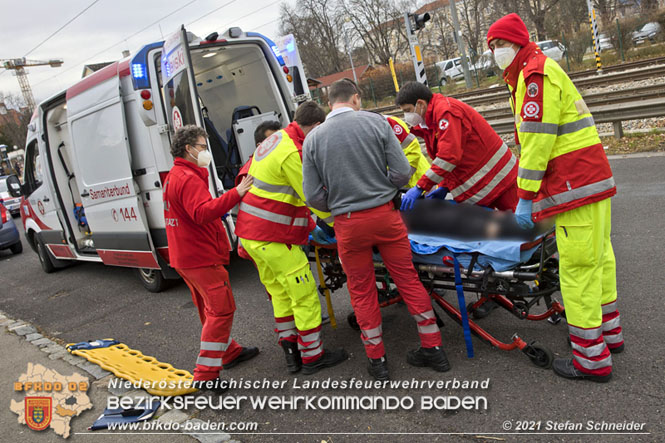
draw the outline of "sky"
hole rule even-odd
[[[35,60],[64,59],[63,65],[57,69],[47,66],[27,68],[29,81],[37,103],[69,87],[80,79],[84,64],[114,61],[122,58],[122,50],[128,50],[133,54],[145,44],[161,40],[179,29],[183,23],[187,29],[202,38],[215,31],[221,34],[232,26],[239,26],[245,31],[256,31],[273,38],[279,35],[279,7],[283,0],[53,0],[34,0],[28,1],[0,0],[0,8],[3,18],[0,28],[0,60],[24,57]],[[0,93],[21,95],[21,91],[14,73],[0,68]],[[48,37],[84,10],[82,14],[47,41]]]

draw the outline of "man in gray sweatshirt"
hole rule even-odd
[[[377,380],[389,379],[382,336],[382,323],[374,272],[372,247],[377,248],[391,277],[417,324],[422,347],[407,353],[407,363],[416,366],[429,366],[440,372],[449,370],[450,366],[441,345],[441,336],[428,294],[422,285],[413,264],[411,251],[406,229],[399,212],[394,206],[392,200],[400,188],[408,183],[411,173],[411,168],[390,126],[381,115],[360,111],[361,103],[360,90],[354,82],[344,79],[332,84],[329,90],[329,102],[332,109],[325,122],[307,135],[303,147],[303,190],[309,207],[333,213],[340,260],[347,277],[347,284],[369,362],[368,371]]]

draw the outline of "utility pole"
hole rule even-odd
[[[354,65],[352,56],[352,52],[349,41],[348,36],[348,29],[347,27],[344,31],[345,43],[350,62],[351,68],[353,74],[354,82],[358,85],[358,81]],[[345,22],[349,22],[349,17],[345,17]]]
[[[425,85],[428,85],[425,67],[419,43],[414,32],[423,28],[424,28],[426,22],[430,20],[431,17],[429,13],[419,14],[411,14],[407,12],[404,15],[404,19],[407,37],[408,38],[417,81]],[[412,17],[414,21],[413,27],[411,21]]]
[[[595,57],[597,69],[597,74],[602,74],[602,67],[600,55],[599,41],[598,32],[598,28],[594,9],[592,5],[591,0],[587,0],[587,4],[589,13],[589,20],[593,38]]]
[[[472,81],[467,59],[466,52],[466,46],[460,28],[457,15],[457,11],[455,3],[455,0],[450,0],[451,13],[455,34],[456,39],[461,56],[461,62],[463,70],[465,82],[468,89],[472,89]]]

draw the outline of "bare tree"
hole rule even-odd
[[[618,0],[593,0],[592,4],[598,15],[604,29],[608,27],[616,17]]]
[[[343,35],[344,17],[340,14],[337,2],[333,0],[299,0],[295,7],[289,7],[287,3],[282,4],[280,10],[281,28],[284,34],[293,34],[297,41],[300,54],[309,76],[317,77],[341,71],[347,67],[348,63],[340,49],[343,42]]]
[[[355,31],[359,35],[367,49],[371,54],[375,63],[380,64],[387,64],[390,58],[395,58],[408,48],[408,42],[406,38],[402,16],[405,9],[398,5],[395,0],[341,0],[341,9]]]
[[[545,21],[548,14],[557,4],[560,0],[522,0],[523,9],[530,20],[534,24],[538,40],[543,40],[546,36],[546,32]]]
[[[482,48],[483,44],[486,40],[487,29],[488,25],[485,24],[486,9],[488,8],[489,0],[467,0],[462,3],[460,22],[464,31],[463,35],[472,56],[479,55],[483,52]]]
[[[28,125],[31,118],[31,112],[26,106],[25,108],[23,99],[16,95],[12,94],[7,94],[0,92],[0,144],[4,144],[8,145],[10,149],[14,146],[23,147],[26,139]]]
[[[435,11],[431,14],[431,20],[427,25],[425,29],[420,31],[418,35],[419,41],[423,48],[423,53],[429,56],[442,60],[448,59],[454,57],[457,47],[453,38],[454,31],[448,14],[441,10]]]

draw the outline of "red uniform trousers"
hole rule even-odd
[[[191,292],[193,302],[198,309],[202,326],[200,350],[194,374],[194,380],[212,380],[218,377],[223,363],[228,363],[232,361],[238,356],[243,348],[230,337],[233,318],[236,307],[229,281],[229,275],[222,264],[198,268],[182,269],[176,269],[186,283]]]
[[[518,203],[519,199],[517,195],[517,184],[515,180],[510,187],[509,187],[494,200],[486,205],[487,207],[504,211],[509,211],[514,212]]]
[[[351,302],[361,330],[361,335],[368,357],[374,359],[382,357],[385,353],[382,337],[381,317],[374,271],[372,246],[377,247],[391,277],[411,314],[417,322],[422,347],[429,347],[441,346],[441,337],[429,296],[420,281],[412,261],[412,254],[405,226],[399,212],[394,209],[393,203],[390,202],[379,207],[335,216],[335,229],[340,259],[347,278],[347,285],[351,298]]]

